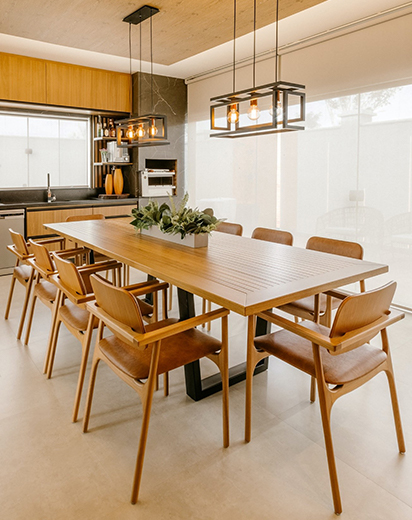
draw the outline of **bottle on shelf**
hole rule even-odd
[[[116,131],[113,119],[109,119],[109,136],[112,137],[116,137]]]
[[[96,136],[99,137],[103,137],[103,129],[102,125],[101,116],[98,116],[98,119],[96,127]]]
[[[106,122],[104,122],[103,125],[103,136],[105,137],[109,137],[109,130],[106,124]]]

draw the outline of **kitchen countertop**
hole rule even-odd
[[[37,210],[54,209],[60,207],[70,207],[87,206],[91,207],[96,206],[101,206],[126,205],[137,204],[138,200],[137,198],[107,199],[94,198],[93,199],[79,200],[59,200],[52,202],[27,202],[5,203],[0,203],[0,210],[9,209],[18,209],[25,208],[31,210]]]

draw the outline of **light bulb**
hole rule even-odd
[[[283,110],[282,105],[280,100],[278,100],[276,104],[276,116],[277,122],[281,122],[283,117]],[[272,117],[273,115],[273,104],[270,108],[269,112]]]
[[[126,136],[129,140],[133,139],[135,135],[133,125],[129,125],[126,131]]]
[[[229,124],[234,124],[238,122],[239,120],[239,113],[237,110],[237,106],[236,104],[232,104],[231,106],[230,104],[230,110],[227,117]]]
[[[249,119],[253,121],[257,120],[260,116],[260,111],[257,104],[257,100],[256,99],[250,101],[250,106],[247,113]]]
[[[139,124],[139,125],[136,131],[136,134],[138,138],[141,138],[145,136],[145,131],[143,127],[143,124]]]
[[[152,123],[149,129],[149,133],[151,137],[153,137],[157,135],[158,131],[158,129],[155,124],[155,119],[152,119],[151,122]]]

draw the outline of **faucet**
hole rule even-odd
[[[56,201],[56,197],[52,192],[50,186],[50,175],[51,174],[47,173],[47,202],[50,203]]]

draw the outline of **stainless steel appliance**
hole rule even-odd
[[[141,177],[141,197],[158,197],[167,196],[168,194],[172,195],[175,188],[175,171],[166,169],[147,169],[140,171]]]
[[[8,210],[4,209],[0,209],[0,275],[10,274],[13,270],[16,261],[16,257],[12,253],[7,250],[6,246],[11,243],[11,237],[9,231],[10,228],[24,236],[25,218],[25,209],[12,209]]]

